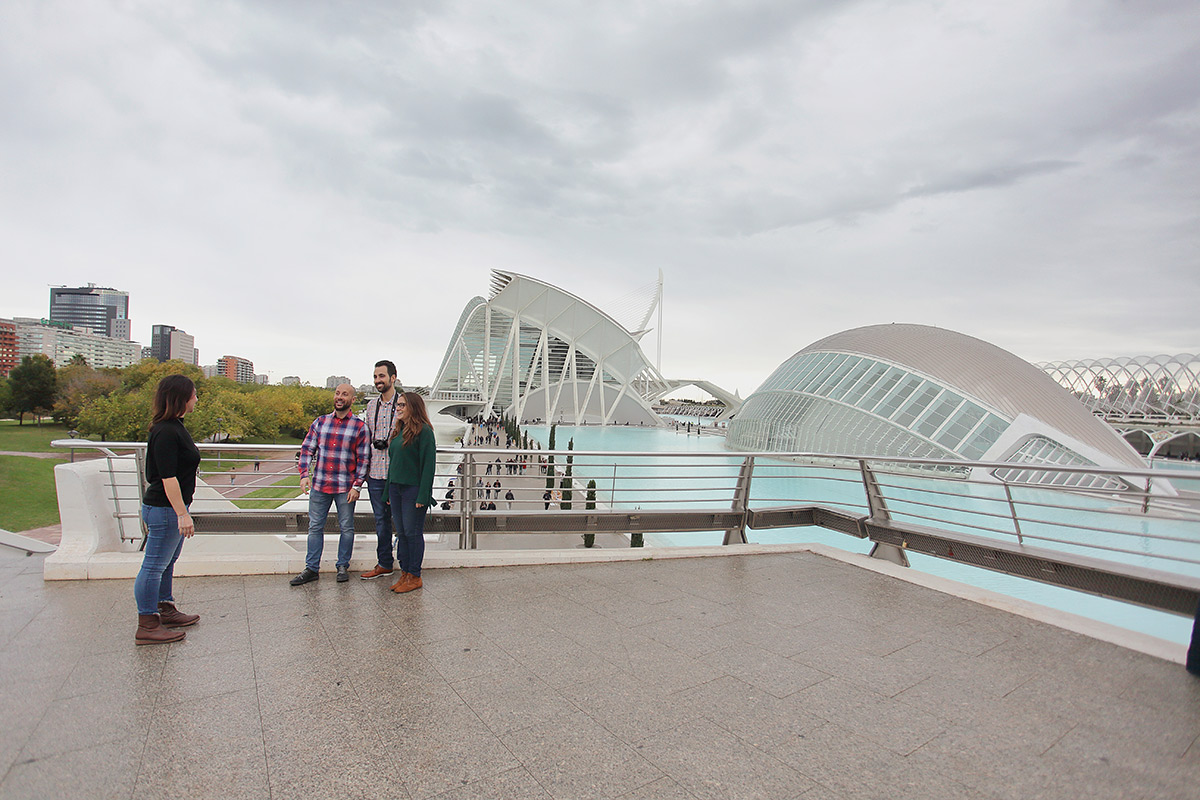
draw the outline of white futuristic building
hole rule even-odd
[[[1144,469],[1145,461],[1110,427],[1092,414],[1047,374],[1010,353],[981,340],[946,330],[909,323],[863,327],[835,334],[806,347],[787,360],[747,399],[728,429],[726,446],[734,450],[796,452],[1020,462]],[[995,476],[1006,481],[1123,486],[1123,482],[1099,477],[1009,470]]]
[[[462,414],[507,414],[520,420],[582,424],[623,425],[661,425],[661,420],[650,405],[679,386],[696,383],[730,403],[733,396],[703,382],[666,381],[642,352],[639,342],[647,331],[644,326],[661,298],[661,290],[641,317],[641,329],[632,332],[606,312],[576,296],[543,281],[505,271],[493,271],[490,298],[474,297],[464,309],[429,395],[439,405]]]
[[[1143,356],[1040,363],[1036,365],[1065,387],[1093,412],[1115,422],[1136,419],[1195,422],[1200,421],[1200,356],[1186,353],[1174,355]]]

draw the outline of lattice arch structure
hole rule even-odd
[[[1143,420],[1191,423],[1200,422],[1200,355],[1186,353],[1174,355],[1140,356],[1040,363],[1036,365],[1076,396],[1089,410],[1111,422],[1123,422]]]

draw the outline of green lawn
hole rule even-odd
[[[0,456],[0,528],[16,532],[59,523],[59,517],[53,470],[62,460],[15,456]]]
[[[272,486],[254,490],[241,498],[233,499],[234,504],[241,508],[249,509],[266,510],[277,508],[287,500],[300,496],[300,479],[298,475],[292,475],[282,479]]]
[[[28,418],[22,427],[14,420],[0,420],[0,451],[39,452],[48,452],[56,450],[49,445],[53,439],[66,439],[70,437],[67,427],[46,420],[40,427]]]

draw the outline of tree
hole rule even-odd
[[[21,363],[10,372],[11,405],[13,411],[18,414],[19,425],[23,424],[23,413],[34,413],[40,426],[40,416],[49,412],[53,406],[56,390],[56,374],[53,362],[44,355],[24,356]]]
[[[594,510],[596,506],[596,484],[595,480],[588,480],[585,505],[585,510]],[[595,533],[584,533],[583,538],[585,548],[590,548],[594,546]]]
[[[563,510],[571,510],[573,493],[571,488],[573,484],[572,476],[573,472],[573,456],[569,454],[566,458],[567,463],[564,475],[560,485],[562,490],[562,501],[559,506]],[[573,437],[568,442],[568,451],[573,450]]]
[[[549,491],[554,489],[555,475],[555,457],[551,453],[547,458],[547,472],[546,487]],[[555,448],[556,424],[552,423],[550,428],[548,450],[553,451]]]
[[[10,409],[12,402],[11,386],[8,378],[0,375],[0,418],[6,417],[11,413]]]
[[[121,377],[110,370],[98,371],[88,365],[85,360],[72,358],[70,363],[57,371],[57,392],[52,414],[55,420],[70,427],[76,427],[83,407],[93,399],[109,395],[121,386]]]

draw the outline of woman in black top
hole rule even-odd
[[[200,616],[181,613],[175,606],[172,590],[174,564],[180,554],[184,540],[194,535],[194,523],[187,510],[194,496],[200,454],[182,420],[183,416],[194,409],[197,399],[194,383],[184,375],[174,375],[163,378],[158,384],[153,401],[153,416],[147,448],[145,473],[148,486],[143,497],[142,516],[148,530],[143,563],[134,585],[139,620],[135,640],[138,645],[171,642],[183,639],[186,633],[175,629],[195,624]]]

